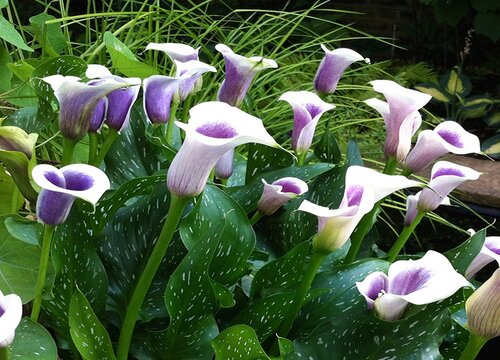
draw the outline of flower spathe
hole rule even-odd
[[[412,172],[416,172],[421,170],[428,166],[431,162],[443,155],[450,153],[458,154],[481,153],[480,142],[477,136],[466,131],[461,125],[454,121],[444,121],[432,130],[425,130],[420,132],[416,144],[405,159],[405,166]]]
[[[382,199],[393,192],[408,187],[419,186],[420,183],[410,180],[403,176],[399,176],[381,174],[374,170],[360,166],[350,166],[346,172],[345,189],[342,201],[338,209],[331,209],[314,204],[306,200],[302,202],[298,210],[310,213],[318,217],[318,234],[313,240],[313,248],[320,252],[329,253],[339,248],[346,243],[359,222],[365,214],[371,211],[376,202]]]
[[[445,161],[439,161],[432,166],[431,179],[428,184],[427,188],[423,189],[417,203],[417,208],[419,211],[428,212],[437,208],[443,201],[448,194],[463,182],[469,180],[477,180],[481,174],[478,172],[470,168]]]
[[[262,180],[264,186],[261,198],[258,203],[258,211],[264,215],[270,215],[277,211],[279,208],[292,199],[302,195],[303,194],[308,191],[308,187],[306,183],[298,178],[290,177],[286,177],[277,180],[269,184],[263,179]]]
[[[169,122],[172,103],[175,101],[179,101],[179,88],[182,83],[190,75],[185,75],[181,77],[173,77],[158,75],[154,75],[143,80],[143,104],[148,120],[154,124],[160,124]]]
[[[500,336],[500,269],[497,269],[490,278],[469,297],[466,302],[467,323],[470,332],[483,338],[488,339]]]
[[[16,294],[4,295],[0,290],[0,348],[3,348],[9,346],[13,340],[15,335],[15,331],[19,324],[22,317],[22,302],[20,297]]]
[[[156,50],[164,52],[172,61],[186,62],[192,60],[199,60],[199,48],[194,48],[188,45],[179,43],[150,43],[146,46],[146,50]]]
[[[467,269],[465,275],[467,279],[471,279],[474,275],[484,267],[490,263],[496,261],[500,267],[500,236],[489,236],[485,238],[485,241],[479,253],[473,260]],[[474,231],[469,230],[470,234],[474,236]]]
[[[382,101],[374,98],[365,100],[365,103],[379,112],[384,120],[387,134],[384,149],[386,157],[390,158],[394,158],[401,162],[405,159],[411,147],[411,139],[420,126],[422,121],[421,116],[418,110],[428,103],[432,97],[428,95],[415,90],[407,89],[392,81],[388,80],[376,80],[371,82],[375,91],[383,94],[387,102]]]
[[[334,108],[334,105],[326,103],[317,94],[307,91],[288,91],[280,96],[279,100],[287,101],[292,107],[294,114],[294,124],[292,134],[292,147],[298,154],[302,154],[308,151],[312,143],[316,127],[323,113]]]
[[[186,62],[182,62],[175,60],[173,61],[176,65],[176,77],[180,77],[187,74],[191,76],[181,83],[179,87],[179,101],[185,101],[188,96],[192,93],[198,92],[201,88],[203,82],[202,79],[202,75],[207,72],[217,72],[216,68],[203,62],[196,60],[191,60]]]
[[[47,164],[42,164],[34,167],[32,171],[32,175],[34,182],[42,188],[39,195],[37,203],[37,218],[43,223],[49,225],[58,225],[64,222],[68,216],[75,198],[80,198],[94,205],[96,204],[106,190],[110,189],[110,183],[108,178],[104,172],[93,166],[85,164],[72,164],[59,169]]]
[[[236,54],[227,46],[223,44],[217,44],[215,49],[223,55],[225,63],[225,78],[218,92],[217,100],[228,103],[233,106],[239,107],[246,95],[248,89],[257,73],[265,69],[276,68],[278,67],[277,63],[273,60],[258,56],[248,57]]]
[[[176,122],[179,127],[185,131],[186,135],[184,142],[173,160],[167,174],[167,184],[171,193],[179,197],[196,196],[203,191],[210,172],[219,158],[230,150],[245,143],[253,142],[275,147],[280,147],[267,132],[263,125],[261,120],[223,102],[214,101],[199,104],[190,109],[190,118],[187,124]]]
[[[365,299],[369,309],[374,309],[378,317],[387,321],[394,321],[401,318],[408,304],[424,305],[444,299],[452,295],[461,287],[470,286],[469,282],[461,275],[455,271],[448,259],[440,253],[430,250],[420,260],[403,260],[397,261],[390,265],[387,276],[384,272],[378,271],[370,274],[362,282],[356,282],[357,289]]]
[[[418,201],[422,192],[420,191],[414,195],[410,195],[407,197],[406,204],[406,212],[405,216],[404,223],[405,226],[409,226],[415,219],[417,217],[418,211],[417,207]],[[442,199],[440,205],[445,205],[449,206],[451,205],[450,200],[448,196],[447,196]]]
[[[333,50],[329,50],[321,43],[321,47],[325,53],[316,73],[314,81],[314,88],[319,93],[330,94],[334,92],[340,79],[346,68],[355,62],[360,61],[370,62],[369,58],[365,58],[354,50],[347,48],[338,48]]]
[[[73,141],[79,141],[87,134],[93,114],[101,99],[113,91],[130,85],[126,83],[121,83],[111,79],[94,86],[80,82],[80,78],[72,76],[53,75],[41,79],[51,85],[54,90],[54,93],[59,102],[59,128],[63,136]]]

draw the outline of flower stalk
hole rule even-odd
[[[99,152],[96,155],[92,163],[93,166],[99,167],[102,162],[109,151],[112,145],[119,135],[118,131],[112,128],[110,128],[108,133]]]
[[[72,162],[74,151],[77,143],[78,142],[73,140],[66,137],[64,137],[63,140],[63,153],[61,163],[62,166],[65,166],[71,164]]]
[[[488,339],[482,337],[474,334],[471,334],[471,335],[465,349],[464,350],[460,358],[460,360],[474,360],[479,353],[481,349],[488,340]]]
[[[89,154],[88,163],[91,164],[93,163],[97,153],[98,136],[97,133],[91,132],[89,132]]]
[[[388,253],[388,261],[393,262],[401,250],[404,246],[409,237],[417,226],[425,216],[426,212],[419,211],[413,221],[409,226],[405,226],[398,238],[391,248]]]
[[[0,360],[9,360],[10,356],[10,354],[9,347],[7,346],[5,347],[0,347]]]
[[[167,125],[167,131],[166,135],[167,143],[168,145],[173,146],[173,132],[175,124],[173,123],[175,122],[177,109],[180,103],[180,101],[174,101],[171,106],[169,119]]]

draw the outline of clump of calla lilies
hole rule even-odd
[[[454,121],[442,121],[432,129],[422,130],[422,110],[432,97],[387,79],[371,81],[366,87],[366,100],[360,105],[375,109],[373,116],[385,124],[384,168],[345,164],[337,182],[320,184],[339,195],[335,202],[327,199],[309,173],[319,161],[315,157],[316,128],[328,117],[333,123],[341,110],[335,103],[345,70],[369,66],[370,61],[350,48],[329,49],[318,43],[318,67],[309,84],[300,84],[270,100],[283,107],[292,125],[289,139],[278,142],[266,124],[266,113],[245,103],[259,84],[261,73],[281,70],[277,61],[220,43],[210,47],[221,61],[210,65],[199,49],[184,43],[150,43],[144,50],[164,53],[172,71],[143,78],[125,78],[104,66],[91,63],[81,77],[54,74],[41,79],[51,86],[59,105],[57,125],[61,141],[62,156],[49,159],[36,150],[37,136],[15,127],[0,126],[0,160],[25,201],[19,213],[28,213],[38,221],[38,244],[34,245],[39,259],[32,295],[22,299],[0,280],[0,359],[16,358],[16,330],[24,315],[59,337],[58,329],[52,329],[46,304],[55,303],[66,314],[76,301],[61,303],[50,295],[54,276],[59,279],[67,274],[54,259],[55,246],[66,240],[68,218],[81,226],[113,219],[114,213],[102,215],[101,200],[112,198],[114,193],[125,194],[116,182],[110,180],[112,148],[136,121],[142,121],[169,154],[156,175],[169,195],[159,198],[168,208],[157,225],[160,230],[142,253],[127,253],[125,257],[145,260],[130,280],[122,314],[109,318],[108,332],[92,311],[87,331],[109,342],[109,359],[156,358],[143,352],[153,343],[146,338],[154,332],[160,335],[153,342],[172,359],[213,358],[213,348],[196,346],[175,354],[170,350],[183,335],[195,344],[204,336],[213,344],[217,359],[236,358],[219,354],[221,341],[226,355],[232,347],[246,348],[249,343],[242,331],[235,343],[224,343],[220,336],[234,326],[245,325],[257,328],[271,326],[268,335],[255,331],[252,344],[261,350],[241,359],[284,357],[283,343],[288,338],[286,355],[301,357],[302,337],[313,336],[300,330],[314,304],[346,291],[356,305],[357,317],[366,317],[389,328],[428,313],[435,317],[451,300],[465,311],[470,340],[462,345],[462,360],[473,359],[487,340],[500,336],[500,270],[496,270],[483,285],[473,278],[489,263],[500,263],[500,237],[471,234],[476,244],[451,256],[424,248],[420,254],[403,254],[405,246],[422,220],[442,205],[453,206],[453,190],[464,182],[477,180],[481,174],[473,169],[440,159],[447,154],[480,154],[479,139]],[[209,266],[213,253],[222,253],[220,246],[206,252],[206,271],[199,273],[193,259],[195,248],[178,239],[194,229],[184,223],[190,219],[205,221],[200,206],[219,206],[205,199],[205,192],[215,189],[225,198],[243,192],[245,198],[233,196],[234,209],[219,214],[219,220],[205,227],[207,237],[219,227],[232,229],[236,235],[245,227],[257,241],[249,252],[244,277],[233,283],[218,283],[215,271]],[[175,291],[164,269],[167,265],[182,272],[182,280],[197,281],[194,276],[209,279],[223,315],[211,312],[203,321],[210,322],[211,330],[200,335],[195,324],[184,333],[169,325],[173,303],[162,304],[154,315],[146,312],[158,282],[165,284],[166,298],[178,297],[187,311],[196,306],[195,298]],[[371,261],[362,250],[384,203],[396,193],[406,198],[406,213],[396,234],[382,234],[389,246],[377,252],[376,267],[354,272]],[[235,159],[251,159],[253,155],[247,144],[259,144],[293,159],[294,164],[249,182],[227,181],[240,175]],[[280,243],[266,243],[272,229],[285,219],[304,222],[297,225],[298,233],[308,235],[300,240],[307,244],[300,260],[293,251],[272,251],[264,258],[262,254]],[[84,333],[70,321],[71,332],[60,342],[73,358],[102,359],[83,349],[78,340]],[[350,282],[321,289],[324,279],[331,272]],[[199,97],[202,90],[213,84],[217,71],[225,76],[208,99]],[[254,284],[268,284],[269,298],[251,298]],[[88,146],[88,161],[75,161],[76,146]],[[117,208],[140,205],[141,190]],[[313,324],[316,331],[339,320],[333,316]],[[93,233],[82,232],[79,241],[92,245]],[[237,224],[228,222],[231,212],[239,214],[246,212]],[[430,179],[413,176],[431,166]],[[278,303],[280,311],[270,315],[264,307]],[[237,246],[241,237],[219,239]],[[294,284],[281,294],[278,289],[291,280]],[[233,255],[229,246],[226,262],[243,254]],[[139,119],[131,115],[134,106],[143,116]],[[427,336],[431,337],[435,327],[430,321]],[[111,295],[106,304],[116,306]],[[336,352],[336,342],[326,344]],[[340,164],[326,168],[339,171]],[[238,311],[244,315],[227,318]],[[262,311],[254,320],[252,313]],[[167,328],[170,341],[162,331]]]

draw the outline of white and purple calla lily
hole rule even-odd
[[[404,221],[404,225],[406,226],[410,226],[417,216],[418,212],[418,208],[417,207],[418,201],[422,192],[421,191],[413,195],[408,195],[407,199],[406,200],[406,213]],[[438,205],[442,205],[451,206],[450,200],[448,196],[446,196],[440,201],[442,202]]]
[[[376,80],[371,82],[375,91],[383,94],[387,102],[382,101],[375,98],[365,100],[365,103],[379,112],[383,118],[385,123],[387,135],[384,148],[384,151],[387,158],[394,158],[400,162],[405,159],[411,147],[411,139],[420,126],[422,121],[421,116],[418,110],[428,103],[432,97],[429,95],[411,89],[407,89],[392,81],[388,80]]]
[[[478,255],[476,256],[467,269],[465,275],[467,279],[473,278],[477,272],[490,263],[496,261],[500,267],[500,236],[490,236],[485,238],[485,241]],[[475,232],[473,230],[469,230],[472,236]]]
[[[236,54],[227,46],[223,44],[217,44],[215,48],[223,55],[225,63],[225,79],[221,85],[217,96],[217,100],[224,102],[236,107],[239,107],[246,95],[248,89],[257,73],[265,69],[276,68],[278,67],[277,63],[273,60],[258,56],[248,57]]]
[[[368,308],[374,310],[379,318],[388,321],[395,321],[401,318],[408,304],[422,305],[440,301],[452,295],[459,289],[470,285],[468,281],[460,274],[456,272],[449,260],[440,253],[430,250],[419,260],[399,260],[390,265],[387,275],[380,271],[372,273],[360,282],[356,282],[357,288],[366,300]]]
[[[107,95],[106,99],[108,103],[107,105],[106,122],[109,127],[119,132],[123,130],[129,123],[131,109],[138,96],[140,90],[141,80],[140,78],[123,78],[118,76],[112,75],[110,71],[104,66],[95,64],[88,65],[86,72],[86,76],[90,79],[100,79],[101,82],[112,80],[120,83],[127,84],[129,87],[113,91]]]
[[[154,124],[163,124],[169,121],[172,103],[180,100],[179,89],[181,85],[190,75],[184,75],[180,77],[173,77],[158,75],[154,75],[143,80],[143,104],[145,112],[149,121]]]
[[[199,104],[190,109],[190,118],[187,124],[176,122],[179,127],[185,131],[186,135],[184,142],[173,160],[167,174],[167,184],[171,193],[179,197],[196,196],[202,192],[211,171],[219,158],[229,151],[242,144],[253,142],[275,147],[280,147],[267,132],[263,125],[261,120],[223,102],[214,101]]]
[[[405,163],[406,167],[412,172],[416,172],[421,170],[428,166],[431,162],[448,153],[460,154],[481,153],[480,142],[477,136],[467,132],[459,123],[452,121],[444,121],[434,129],[421,131],[418,136],[417,142],[406,158]]]
[[[334,105],[326,103],[317,94],[307,91],[290,91],[281,95],[279,99],[288,102],[292,107],[294,114],[294,124],[292,134],[292,148],[299,154],[307,153],[312,143],[316,127],[323,113],[334,108]]]
[[[318,93],[329,94],[334,92],[340,79],[346,68],[355,62],[360,61],[370,62],[369,58],[365,58],[354,50],[347,48],[340,48],[332,50],[328,50],[322,43],[321,47],[325,53],[325,55],[320,64],[315,76],[314,83],[314,88]]]
[[[90,121],[89,125],[88,132],[93,133],[99,132],[103,125],[106,118],[106,114],[108,107],[108,102],[107,98],[102,98],[98,103],[95,108]],[[95,83],[89,81],[88,85],[94,85]]]
[[[345,184],[345,192],[341,203],[338,209],[331,209],[314,204],[306,200],[302,202],[298,210],[310,213],[318,217],[318,234],[313,240],[313,248],[319,252],[329,253],[339,248],[346,243],[349,238],[364,215],[371,211],[375,203],[392,193],[398,190],[409,187],[420,186],[419,182],[410,180],[403,176],[386,175],[371,169],[360,166],[352,166],[347,169]]]
[[[199,48],[194,48],[188,45],[179,43],[150,43],[146,46],[146,50],[156,50],[164,52],[172,61],[187,62],[193,60],[199,60]]]
[[[262,181],[264,186],[262,195],[258,203],[258,211],[264,215],[271,215],[277,211],[282,206],[289,201],[302,195],[309,190],[306,183],[298,178],[290,177],[285,177],[268,184],[263,178]]]
[[[10,345],[13,340],[15,335],[15,331],[19,324],[21,320],[23,311],[21,298],[17,295],[13,294],[5,295],[0,291],[0,348],[4,348]]]
[[[432,211],[438,207],[442,203],[446,196],[458,186],[465,181],[470,180],[477,180],[481,174],[478,172],[470,168],[445,161],[439,161],[433,166],[429,183],[427,188],[423,189],[418,199],[417,206],[418,211],[427,212]]]
[[[188,96],[192,93],[196,93],[201,89],[203,81],[202,78],[202,74],[209,72],[217,72],[216,68],[198,60],[192,60],[185,62],[181,62],[177,60],[173,60],[176,66],[176,77],[181,77],[184,75],[188,74],[189,78],[182,82],[179,87],[179,101],[185,101]]]
[[[108,79],[100,84],[91,85],[80,82],[80,78],[72,76],[53,75],[41,79],[50,84],[59,103],[59,128],[62,135],[68,139],[75,141],[81,140],[87,133],[96,108],[101,100],[112,91],[129,86],[128,83],[117,82],[115,79]]]
[[[58,225],[64,222],[68,216],[75,198],[80,198],[94,205],[96,204],[106,190],[110,189],[110,183],[108,178],[104,172],[93,166],[85,164],[72,164],[59,169],[47,164],[42,164],[34,167],[32,171],[32,175],[34,182],[42,188],[39,194],[36,208],[38,220],[47,225]]]

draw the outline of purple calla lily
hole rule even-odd
[[[365,103],[379,112],[383,118],[385,123],[387,135],[384,150],[387,158],[395,158],[400,162],[405,159],[411,147],[411,139],[422,123],[421,116],[418,110],[430,101],[431,96],[414,90],[407,89],[392,81],[388,80],[376,80],[371,82],[375,91],[383,94],[387,101],[385,102],[374,98],[365,100]]]
[[[184,130],[186,134],[185,140],[172,162],[167,175],[167,184],[171,193],[179,197],[196,196],[203,191],[210,172],[219,158],[235,147],[246,143],[253,142],[275,147],[280,147],[264,128],[261,120],[225,103],[214,101],[199,104],[190,109],[190,118],[187,124],[176,122],[177,126]]]
[[[179,88],[182,83],[188,76],[176,77],[171,77],[159,75],[154,75],[144,80],[143,85],[144,87],[143,102],[144,109],[147,116],[148,120],[154,124],[158,124],[167,123],[169,120],[172,103],[179,100]]]
[[[298,178],[290,177],[284,177],[269,184],[263,179],[264,186],[262,195],[258,203],[258,211],[264,215],[270,215],[277,211],[279,208],[292,199],[302,195],[303,194],[308,191],[308,187],[306,183]]]
[[[320,118],[324,112],[325,112],[336,107],[334,105],[326,103],[317,95],[311,92],[305,91],[290,91],[283,94],[279,99],[287,102],[292,106],[294,114],[294,125],[292,135],[292,147],[299,155],[307,152],[311,146],[315,130]]]
[[[22,317],[22,313],[23,311],[21,298],[17,295],[13,294],[5,295],[0,291],[0,348],[8,347],[13,340],[15,335],[15,331],[19,324]]]
[[[485,241],[478,255],[476,256],[467,269],[465,275],[467,279],[473,278],[477,272],[490,263],[496,261],[500,267],[500,236],[490,236],[485,238]],[[475,232],[473,230],[469,230],[472,236]]]
[[[34,182],[42,188],[39,195],[37,203],[37,215],[40,222],[49,225],[58,225],[64,222],[68,216],[75,198],[80,198],[94,205],[100,199],[104,192],[110,188],[110,184],[109,180],[104,172],[94,166],[83,164],[74,164],[58,169],[50,165],[42,164],[34,167],[32,171],[32,175]]]
[[[444,299],[452,295],[461,287],[470,286],[469,282],[461,275],[455,271],[448,259],[441,254],[431,250],[418,260],[402,260],[394,262],[388,269],[388,275],[380,271],[372,273],[360,282],[355,283],[362,296],[366,299],[368,308],[373,309],[380,318],[387,321],[394,321],[401,318],[408,304],[424,305]]]
[[[418,215],[418,211],[417,204],[418,206],[418,201],[422,192],[420,191],[414,195],[410,195],[407,197],[406,204],[406,213],[404,221],[404,225],[408,227],[409,226],[410,226],[417,216]],[[450,200],[448,196],[445,196],[441,201],[439,205],[442,205],[451,206]]]
[[[446,153],[462,154],[477,153],[481,152],[479,140],[477,136],[468,132],[459,124],[453,121],[444,121],[433,130],[425,130],[420,132],[417,141],[415,145],[406,158],[405,163],[407,168],[412,172],[417,172],[427,167],[430,163]]]
[[[369,59],[365,58],[355,51],[347,48],[340,48],[333,50],[329,50],[321,43],[321,47],[325,53],[325,55],[320,64],[315,76],[314,83],[314,88],[318,93],[329,94],[334,92],[340,79],[346,68],[355,62],[360,61],[370,62]]]
[[[202,78],[202,74],[209,72],[217,72],[216,68],[203,62],[196,60],[191,60],[186,62],[182,62],[175,60],[173,61],[176,65],[176,77],[180,77],[187,74],[191,76],[181,83],[179,87],[179,101],[185,101],[188,96],[192,93],[196,93],[201,89],[203,81]]]
[[[156,50],[164,52],[172,61],[187,62],[193,60],[199,60],[199,48],[194,49],[194,48],[188,45],[179,43],[150,43],[146,46],[146,50]]]

